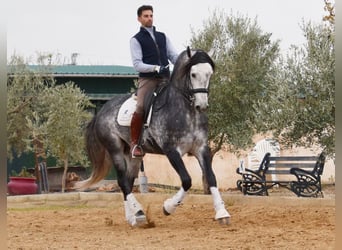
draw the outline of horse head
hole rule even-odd
[[[171,80],[177,87],[177,89],[181,90],[191,102],[195,109],[199,111],[205,111],[208,107],[208,99],[209,87],[210,79],[215,69],[215,65],[213,61],[210,57],[205,51],[201,50],[191,50],[188,46],[187,50],[183,51],[179,56],[174,68]]]

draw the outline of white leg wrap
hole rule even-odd
[[[130,209],[134,214],[138,212],[139,210],[143,210],[141,205],[136,199],[132,193],[131,193],[126,197],[127,199],[127,201]]]
[[[222,199],[217,187],[210,187],[210,190],[213,198],[214,206],[216,212],[215,219],[216,220],[224,218],[228,218],[231,216],[225,208],[224,202]]]
[[[144,214],[140,215],[137,216],[136,213],[143,210],[141,205],[136,199],[132,193],[126,196],[127,200],[125,201],[124,202],[125,213],[125,217],[127,221],[131,226],[135,226],[139,224],[140,223],[144,223],[146,220],[146,218]]]
[[[181,187],[179,191],[171,198],[164,201],[164,210],[169,214],[170,214],[174,213],[177,207],[178,206],[180,205],[186,194],[186,193],[182,187]]]
[[[125,215],[126,220],[131,226],[135,226],[137,224],[136,219],[134,215],[134,213],[132,213],[130,209],[127,201],[124,201]]]

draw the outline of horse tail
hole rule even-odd
[[[109,153],[103,145],[99,140],[97,136],[96,129],[96,114],[88,124],[86,128],[85,134],[86,150],[90,161],[93,168],[91,174],[89,178],[83,181],[76,183],[75,188],[78,189],[86,189],[100,181],[108,174],[112,166],[112,164]]]

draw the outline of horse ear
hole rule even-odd
[[[189,46],[187,46],[187,54],[190,59],[191,57],[191,51]]]
[[[212,47],[207,54],[208,54],[211,58],[214,54],[215,49]]]

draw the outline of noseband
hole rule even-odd
[[[209,93],[208,89],[206,88],[198,88],[194,89],[190,89],[189,92],[193,94],[200,93]]]
[[[195,96],[193,96],[197,93],[204,93],[209,94],[209,92],[208,88],[193,88],[192,82],[191,81],[189,76],[188,81],[189,83],[186,92],[185,96],[189,101],[191,106],[192,104],[193,106],[194,99],[195,101]]]

